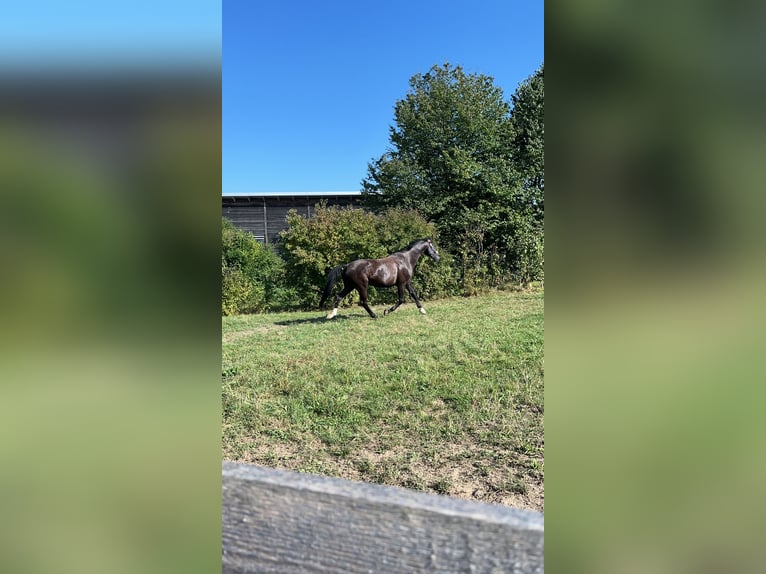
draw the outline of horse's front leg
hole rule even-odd
[[[397,284],[398,294],[398,302],[390,308],[384,311],[384,316],[394,311],[401,305],[405,302],[404,285],[400,283],[401,284]]]
[[[415,302],[421,314],[426,314],[425,310],[421,304],[411,283],[408,282],[406,285],[407,290]]]

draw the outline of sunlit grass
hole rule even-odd
[[[457,298],[425,303],[428,315],[420,315],[411,303],[388,316],[373,320],[360,308],[341,310],[337,318],[327,322],[322,311],[228,317],[223,319],[223,455],[226,459],[395,485],[469,498],[543,509],[543,290],[500,292],[473,298]]]

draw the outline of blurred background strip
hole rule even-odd
[[[0,24],[0,383],[0,504],[4,518],[0,531],[0,570],[8,572],[125,572],[214,571],[220,567],[220,345],[218,257],[220,252],[221,112],[221,5],[217,2],[77,2],[35,2],[5,7]]]

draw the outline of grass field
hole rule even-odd
[[[223,317],[223,459],[411,488],[471,499],[543,510],[544,438],[543,289],[520,292],[499,292],[472,298],[456,298],[424,303],[428,315],[420,315],[411,300],[392,314],[372,319],[359,307],[340,309],[337,318],[327,322],[322,311]]]

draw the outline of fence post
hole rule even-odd
[[[537,512],[462,500],[396,488],[264,468],[245,464],[225,462],[223,466],[222,533],[222,564],[224,573],[265,572],[382,573],[411,574],[433,572],[542,573],[544,542],[543,514]]]

